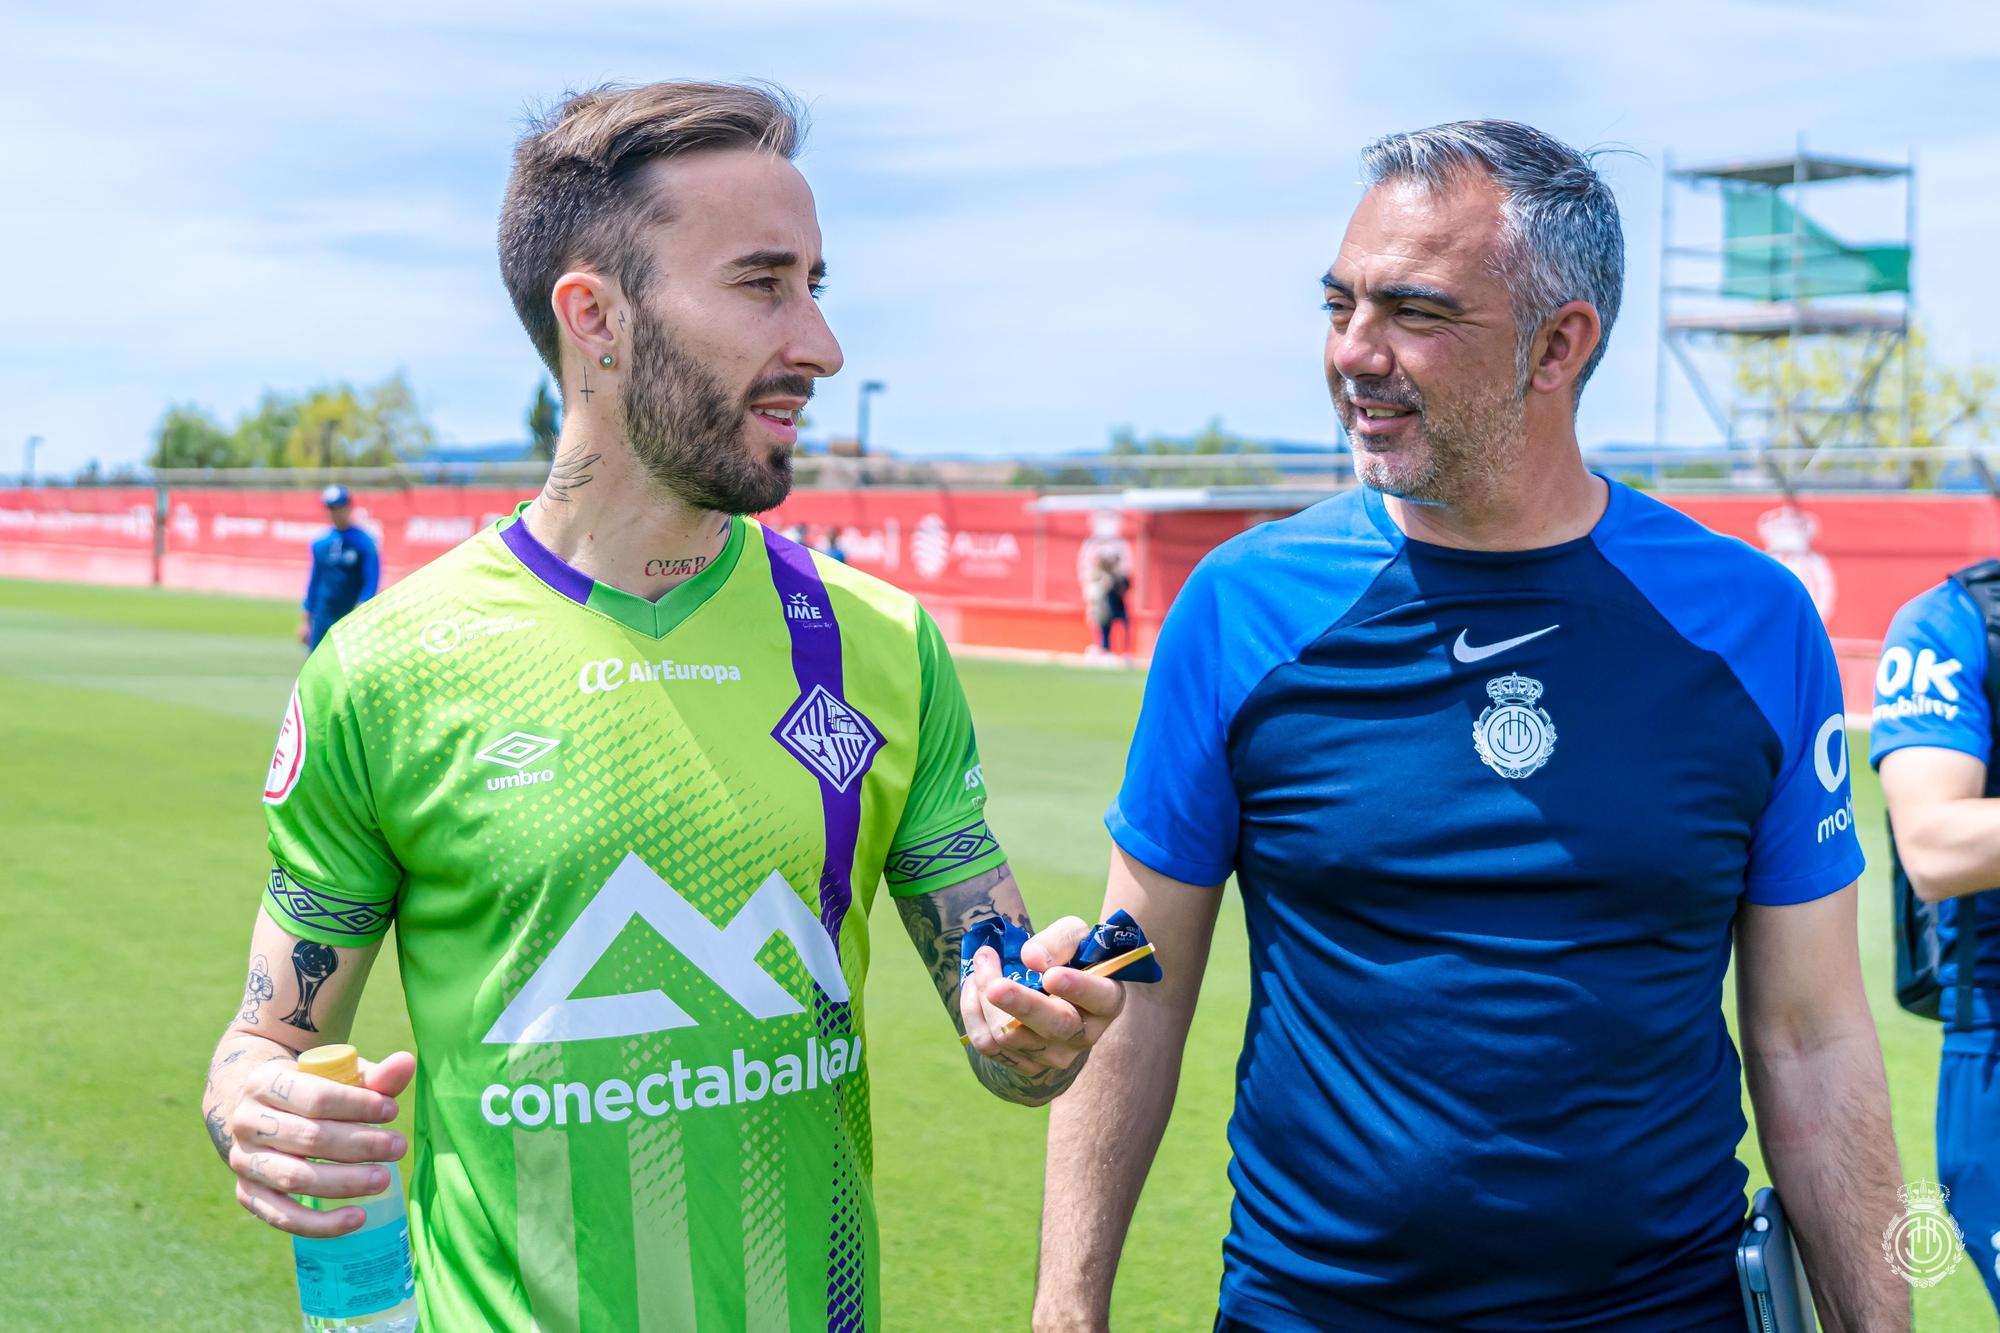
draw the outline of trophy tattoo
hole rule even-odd
[[[310,1012],[318,989],[337,967],[337,955],[332,947],[310,941],[300,941],[293,949],[292,960],[301,996],[295,1009],[284,1021],[302,1031],[317,1032]]]

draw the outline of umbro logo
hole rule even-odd
[[[477,760],[497,764],[518,770],[541,758],[557,748],[561,742],[557,739],[539,736],[517,730],[485,747],[473,757]]]
[[[1487,645],[1475,646],[1468,642],[1467,631],[1462,630],[1452,646],[1452,656],[1458,663],[1473,664],[1522,645],[1558,629],[1560,625],[1552,625],[1533,632]]]
[[[553,768],[532,768],[528,767],[552,753],[560,744],[560,740],[517,730],[490,744],[473,756],[476,761],[499,765],[516,771],[505,775],[488,778],[486,785],[491,792],[528,786],[552,781],[557,777]]]

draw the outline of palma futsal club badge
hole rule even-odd
[[[266,780],[263,796],[264,802],[274,805],[282,804],[296,785],[305,759],[306,744],[300,700],[295,686],[282,723]]]
[[[1536,705],[1544,690],[1541,682],[1513,673],[1487,682],[1486,691],[1493,702],[1481,713],[1473,729],[1473,743],[1480,759],[1502,777],[1519,780],[1532,774],[1549,760],[1557,739],[1556,728],[1548,712]]]

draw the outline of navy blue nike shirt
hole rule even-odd
[[[1606,512],[1587,537],[1538,551],[1466,552],[1407,539],[1365,486],[1230,541],[1196,568],[1163,627],[1122,789],[1106,820],[1119,847],[1167,877],[1208,886],[1237,875],[1248,927],[1253,990],[1230,1133],[1234,1198],[1220,1307],[1259,1330],[1740,1330],[1732,1251],[1745,1209],[1739,1060],[1725,1028],[1720,999],[1738,905],[1804,903],[1859,877],[1840,686],[1827,634],[1801,584],[1774,561],[1614,482]]]

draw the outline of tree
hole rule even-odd
[[[147,461],[152,468],[199,468],[237,466],[241,463],[237,439],[222,428],[208,412],[194,404],[175,404],[167,410],[155,431],[153,449]]]
[[[560,430],[560,407],[549,391],[548,381],[544,379],[538,382],[535,395],[525,418],[530,434],[533,456],[546,461],[553,461]]]
[[[204,467],[251,466],[313,468],[392,465],[422,453],[434,443],[436,433],[424,417],[405,375],[400,371],[361,391],[343,382],[296,395],[266,390],[255,408],[239,417],[232,430],[225,432],[206,411],[192,404],[170,407],[159,426],[151,462],[153,467]]]
[[[239,418],[233,430],[239,466],[284,466],[286,443],[298,422],[299,404],[298,399],[267,390],[262,396],[256,409]]]
[[[2000,381],[1994,367],[1976,364],[1953,366],[1940,362],[1924,330],[1913,326],[1907,337],[1908,374],[1906,383],[1901,354],[1883,340],[1864,336],[1815,338],[1800,345],[1795,364],[1788,337],[1739,353],[1734,369],[1735,386],[1743,398],[1776,404],[1768,435],[1773,447],[1836,448],[1843,445],[1925,448],[1946,444],[1979,444],[1992,440],[1996,421],[1991,410]],[[1933,468],[1922,467],[1917,475],[1927,480]],[[1871,392],[1856,393],[1856,385],[1867,386]]]
[[[1220,417],[1211,418],[1202,431],[1189,439],[1154,435],[1141,442],[1129,428],[1114,430],[1107,452],[1111,461],[1092,460],[1067,463],[1051,469],[1023,465],[1014,473],[1013,484],[1053,486],[1107,484],[1193,486],[1268,484],[1278,479],[1275,470],[1265,467],[1240,466],[1162,467],[1120,467],[1116,460],[1136,457],[1165,458],[1263,453],[1264,446],[1224,430]]]

